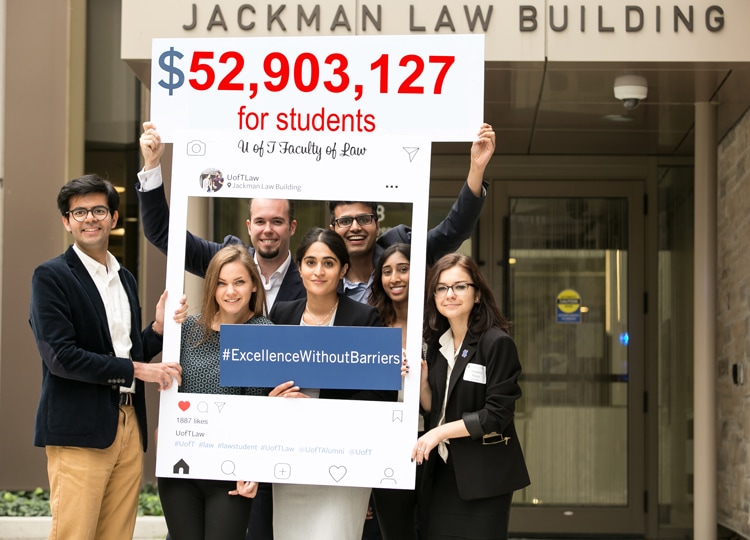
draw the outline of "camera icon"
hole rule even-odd
[[[187,143],[187,156],[204,156],[206,151],[206,147],[205,143],[199,140],[194,140]]]

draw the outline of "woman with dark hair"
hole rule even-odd
[[[410,273],[410,244],[398,243],[390,246],[384,250],[375,267],[369,301],[378,311],[381,320],[384,326],[402,329],[402,349],[406,350],[406,337]],[[416,506],[417,498],[415,490],[398,490],[373,488],[373,495],[378,523],[383,540],[417,540]],[[422,428],[422,417],[420,416],[420,432]]]
[[[427,278],[424,335],[428,347],[426,365],[423,364],[420,403],[429,414],[429,430],[417,440],[410,456],[420,464],[426,464],[420,497],[420,527],[425,540],[454,539],[506,539],[513,491],[526,487],[530,481],[513,420],[515,403],[522,395],[517,381],[522,369],[515,344],[508,334],[509,324],[498,308],[489,287],[473,259],[460,254],[449,254],[436,261]]]
[[[296,253],[296,260],[307,297],[293,302],[276,302],[269,316],[277,324],[313,326],[381,326],[377,311],[371,306],[359,303],[337,292],[339,282],[348,269],[349,257],[344,241],[331,230],[318,228],[308,231],[302,239]],[[339,486],[319,486],[276,483],[273,487],[274,540],[297,540],[304,538],[335,540],[351,540],[361,538],[371,488]],[[317,389],[300,389],[290,381],[277,387],[271,394],[283,397],[342,399],[383,399],[383,393],[371,391]]]
[[[183,371],[181,392],[217,394],[267,395],[267,388],[220,387],[220,324],[272,324],[270,320],[262,316],[265,303],[265,294],[255,263],[246,247],[231,244],[217,252],[211,260],[206,272],[201,315],[188,317],[182,325],[180,361]],[[253,498],[257,490],[257,482],[208,480],[177,478],[158,478],[158,489],[171,540],[245,539],[247,526]]]
[[[375,268],[369,299],[369,304],[377,309],[381,322],[386,326],[402,329],[402,349],[406,344],[406,328],[408,304],[410,262],[410,244],[398,243],[390,246],[384,250]]]

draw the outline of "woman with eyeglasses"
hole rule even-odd
[[[220,325],[225,324],[250,324],[271,325],[271,321],[262,315],[265,304],[265,294],[253,257],[243,245],[231,245],[223,248],[214,255],[206,270],[202,308],[200,315],[189,316],[182,326],[180,361],[183,371],[181,392],[208,394],[267,395],[269,389],[262,388],[228,387],[220,385]],[[232,481],[159,477],[158,482],[159,493],[170,538],[174,540],[244,540],[252,504],[258,486],[256,482],[238,480]]]
[[[516,401],[522,396],[518,381],[521,369],[516,346],[508,334],[509,324],[498,308],[488,285],[475,262],[463,254],[450,254],[439,259],[430,271],[426,284],[427,295],[424,322],[424,335],[428,348],[426,361],[423,365],[420,398],[421,407],[429,413],[429,430],[418,439],[411,453],[411,459],[425,465],[420,501],[420,526],[424,540],[457,539],[506,539],[513,491],[529,486],[530,481],[513,420]]]
[[[296,260],[307,297],[296,301],[275,303],[269,317],[276,324],[314,326],[382,326],[377,311],[371,306],[357,302],[337,292],[339,283],[349,266],[349,255],[343,240],[331,230],[316,228],[307,232],[302,239],[296,253]],[[276,483],[273,487],[273,524],[275,540],[297,540],[302,538],[336,540],[361,539],[371,488],[340,486],[319,486]],[[292,398],[385,400],[397,398],[394,392],[322,389],[302,389],[290,381],[276,387],[269,395]]]

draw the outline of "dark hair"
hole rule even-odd
[[[288,217],[290,225],[294,219],[295,215],[295,205],[293,201],[288,199],[280,199],[285,200],[288,204]],[[248,199],[248,215],[249,219],[252,219],[252,213],[251,209],[252,203],[254,199]]]
[[[238,261],[243,264],[249,274],[252,284],[256,286],[256,291],[252,293],[249,302],[249,306],[254,316],[263,315],[265,304],[265,291],[256,265],[252,256],[245,246],[234,244],[220,249],[212,258],[206,270],[204,285],[203,300],[199,324],[203,327],[203,338],[199,343],[206,341],[210,334],[210,330],[219,308],[215,298],[221,270],[226,264]]]
[[[378,222],[378,213],[377,211],[378,203],[374,202],[352,201],[329,201],[328,204],[330,223],[332,225],[334,224],[335,214],[335,210],[338,206],[342,205],[357,204],[362,204],[370,207],[372,213],[375,217],[375,221]]]
[[[499,309],[489,286],[474,260],[465,255],[454,253],[441,257],[429,271],[426,281],[425,305],[423,333],[427,344],[434,344],[449,327],[449,321],[437,310],[434,293],[442,272],[451,268],[458,266],[467,272],[479,295],[479,300],[474,305],[469,315],[468,330],[475,335],[495,327],[507,332],[510,327],[510,323],[502,314]]]
[[[343,239],[337,234],[330,229],[314,228],[306,232],[301,240],[296,252],[296,263],[301,266],[304,256],[312,244],[316,242],[321,242],[327,246],[338,260],[342,267],[350,264],[350,258]]]
[[[387,326],[396,320],[396,315],[393,303],[386,293],[382,283],[382,269],[389,257],[395,253],[401,253],[408,260],[410,260],[410,245],[405,243],[397,243],[390,246],[384,250],[375,267],[371,288],[368,300],[369,304],[376,308],[383,324]]]
[[[70,209],[69,202],[71,198],[84,195],[101,193],[107,196],[107,204],[111,214],[118,210],[119,202],[119,195],[111,183],[95,174],[89,174],[72,180],[63,186],[58,193],[57,204],[59,210],[64,217]]]

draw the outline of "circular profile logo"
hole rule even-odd
[[[215,168],[207,168],[200,175],[199,181],[201,190],[207,192],[218,192],[224,184],[224,179],[221,171]]]

